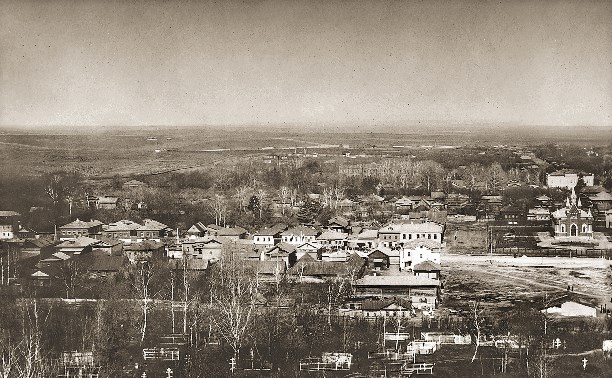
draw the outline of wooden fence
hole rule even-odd
[[[493,249],[493,253],[499,255],[512,255],[518,257],[525,255],[531,257],[571,257],[594,258],[603,258],[612,259],[612,249],[567,249],[545,248],[525,248],[515,247],[513,248],[497,248]]]

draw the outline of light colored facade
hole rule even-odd
[[[548,174],[547,175],[547,186],[551,188],[553,187],[571,189],[575,187],[578,182],[579,177],[580,173],[573,171],[558,171]],[[583,180],[587,186],[594,186],[594,174],[583,173]]]
[[[430,261],[436,264],[440,264],[441,260],[441,252],[443,245],[437,241],[429,240],[415,240],[405,245],[400,251],[400,262],[399,260],[400,270],[412,270],[413,266],[426,261]]]
[[[397,246],[401,246],[410,241],[422,239],[442,242],[442,238],[444,230],[443,226],[437,223],[431,222],[426,222],[422,223],[406,223],[390,224],[380,229],[379,230],[379,241],[383,246],[392,248]]]
[[[297,226],[281,233],[281,240],[283,243],[287,243],[295,245],[300,245],[306,243],[311,243],[316,242],[317,231],[311,228],[303,226]]]

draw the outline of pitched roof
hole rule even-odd
[[[265,228],[260,230],[253,235],[255,236],[273,236],[285,230],[288,227],[284,224],[278,224],[269,228]]]
[[[401,275],[393,275],[391,276],[367,276],[360,279],[355,282],[355,286],[379,286],[391,287],[398,286],[405,287],[428,286],[439,286],[441,281],[421,276]]]
[[[83,248],[88,246],[92,246],[100,242],[99,240],[83,236],[80,236],[75,239],[67,240],[57,245],[56,247],[61,249],[62,248]]]
[[[340,216],[338,216],[331,218],[328,222],[328,226],[331,225],[336,224],[342,227],[347,227],[350,223],[350,221],[349,220],[345,218]]]
[[[329,230],[324,232],[316,238],[319,240],[343,240],[347,238],[348,236],[347,234],[331,230]]]
[[[116,222],[108,224],[104,230],[108,232],[128,231],[135,230],[143,226],[139,224],[130,220],[121,220]]]
[[[398,298],[391,298],[389,299],[367,299],[362,302],[361,309],[364,311],[378,311],[386,308],[391,305],[395,304],[402,307],[406,309],[412,309],[412,304],[404,299]]]
[[[149,231],[159,231],[170,228],[168,226],[162,223],[155,220],[149,219],[144,219],[143,223],[138,229],[138,230]]]
[[[116,204],[118,200],[118,197],[114,197],[102,196],[97,198],[99,199],[97,200],[98,204]]]
[[[430,233],[441,233],[443,229],[442,225],[432,222],[424,222],[422,223],[393,223],[386,226],[380,229],[379,232],[388,233],[419,233],[423,232]]]
[[[600,192],[594,195],[589,196],[589,199],[593,201],[612,201],[612,196],[610,193],[603,191],[605,192]]]
[[[156,250],[164,247],[164,243],[159,243],[155,241],[149,240],[145,240],[139,243],[135,243],[125,246],[124,250],[129,251],[143,251]]]
[[[413,271],[432,272],[437,272],[441,271],[441,266],[429,260],[426,260],[413,266]]]
[[[264,253],[267,255],[273,256],[282,255],[286,255],[296,251],[296,246],[288,243],[285,243],[281,242],[271,248],[267,251]]]
[[[303,226],[300,225],[289,229],[281,233],[282,236],[298,235],[307,236],[315,236],[319,233],[314,229],[309,227]]]
[[[83,221],[77,218],[77,219],[72,222],[69,223],[59,227],[60,229],[65,228],[89,228],[97,226],[102,225],[102,222],[95,220],[87,221]]]

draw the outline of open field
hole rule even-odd
[[[5,163],[2,169],[6,174],[17,169],[23,173],[39,174],[61,169],[78,171],[92,177],[117,175],[128,176],[195,167],[205,167],[215,164],[230,162],[233,158],[254,157],[258,158],[266,154],[291,152],[304,149],[330,155],[340,155],[348,147],[355,153],[365,153],[378,156],[404,154],[425,154],[426,159],[430,148],[444,152],[446,147],[477,146],[492,146],[498,144],[530,144],[532,139],[541,143],[559,143],[568,142],[601,145],[610,131],[606,128],[598,128],[593,134],[581,133],[583,139],[577,140],[575,134],[568,130],[549,135],[544,128],[532,131],[543,137],[533,139],[533,133],[524,135],[509,127],[436,127],[426,130],[422,127],[391,128],[389,132],[369,132],[355,128],[336,128],[295,132],[297,128],[274,128],[270,131],[255,131],[245,128],[184,127],[126,128],[109,127],[92,130],[72,129],[51,129],[46,131],[22,129],[0,129],[0,157]]]
[[[466,299],[490,301],[496,307],[512,307],[516,301],[533,300],[547,294],[563,293],[567,291],[567,285],[574,286],[574,293],[582,295],[599,304],[609,303],[612,293],[612,272],[610,268],[611,260],[582,258],[532,257],[493,256],[485,255],[477,256],[448,254],[443,258],[443,269],[448,281],[446,288],[451,304],[456,300]]]

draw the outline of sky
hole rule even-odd
[[[0,0],[0,126],[35,126],[256,125],[365,125],[509,123],[519,125],[612,126],[612,1],[465,1],[461,0],[393,1],[341,1],[337,0],[285,1],[220,1]]]

